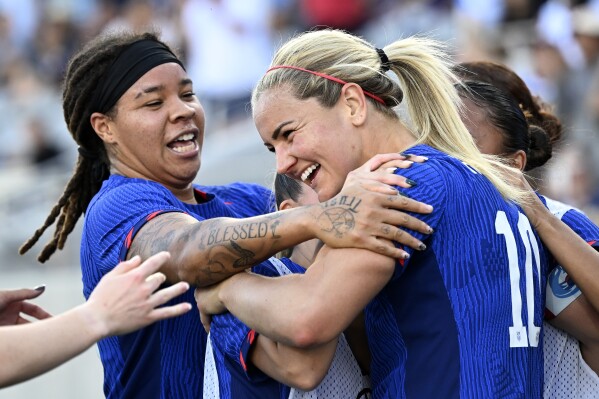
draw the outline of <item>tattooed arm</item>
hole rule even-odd
[[[173,212],[160,215],[146,223],[135,236],[127,256],[139,255],[144,259],[159,251],[168,251],[173,255],[161,270],[170,282],[185,281],[197,286],[206,286],[220,281],[273,255],[281,250],[313,238],[318,238],[332,247],[353,247],[366,248],[386,255],[400,258],[404,256],[404,251],[395,247],[389,240],[394,240],[417,249],[423,243],[396,227],[396,225],[426,233],[430,230],[426,224],[396,209],[426,213],[431,210],[423,204],[401,196],[365,191],[355,194],[350,190],[345,191],[327,202],[245,219],[219,218],[200,221],[186,214]]]

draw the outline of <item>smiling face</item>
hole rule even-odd
[[[200,168],[200,156],[204,132],[204,112],[193,90],[191,81],[184,70],[177,63],[166,63],[153,68],[144,75],[126,91],[116,104],[116,116],[110,117],[96,113],[92,115],[92,125],[107,146],[113,171],[126,176],[152,180],[162,184],[174,192],[181,190],[191,190],[191,184]]]
[[[277,172],[303,181],[315,190],[320,201],[324,201],[336,195],[341,189],[348,173],[363,163],[362,140],[352,123],[350,114],[351,110],[341,99],[332,109],[321,106],[316,99],[298,100],[285,88],[273,88],[263,93],[254,105],[254,120],[259,133],[266,147],[276,154]]]

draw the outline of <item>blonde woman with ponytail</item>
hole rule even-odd
[[[305,33],[287,42],[277,51],[271,65],[254,90],[252,101],[254,121],[267,149],[275,153],[277,172],[308,183],[317,193],[320,201],[327,201],[340,191],[348,174],[377,153],[402,152],[428,158],[400,171],[412,187],[398,188],[401,193],[434,206],[431,215],[417,215],[435,230],[431,236],[423,239],[423,251],[412,251],[399,261],[361,249],[334,249],[325,245],[306,274],[267,278],[241,272],[216,286],[195,292],[201,312],[206,316],[228,310],[256,332],[249,363],[276,379],[288,378],[290,371],[277,360],[277,348],[291,347],[308,354],[326,346],[347,328],[364,307],[371,359],[370,367],[374,398],[493,397],[537,398],[542,396],[543,363],[541,330],[547,261],[541,243],[518,204],[528,200],[530,194],[508,184],[514,170],[494,157],[481,155],[459,115],[460,100],[453,83],[457,82],[443,44],[426,38],[406,38],[379,49],[357,37],[341,31],[325,30]],[[399,104],[405,105],[409,121],[403,121],[396,111]],[[343,221],[346,215],[332,211],[328,216],[331,221]],[[324,375],[311,376],[315,382]]]

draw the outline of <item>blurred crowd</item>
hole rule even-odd
[[[416,34],[426,34],[447,42],[457,61],[488,59],[505,63],[520,74],[532,91],[554,107],[565,126],[564,138],[553,159],[538,177],[540,189],[551,197],[579,207],[599,223],[599,53],[599,0],[298,0],[0,0],[0,161],[2,175],[22,166],[72,168],[75,150],[63,121],[60,94],[61,79],[69,56],[90,38],[107,29],[157,27],[167,41],[180,50],[195,84],[195,89],[208,114],[207,135],[216,134],[249,117],[248,101],[253,84],[265,70],[275,47],[293,33],[324,26],[346,29],[361,35],[380,46],[400,37]]]

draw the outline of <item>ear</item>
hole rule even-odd
[[[342,105],[346,106],[353,125],[355,126],[359,126],[365,123],[367,112],[367,100],[361,87],[354,83],[346,83],[342,89],[340,99]]]
[[[527,162],[527,158],[526,154],[523,150],[519,150],[514,153],[513,160],[514,164],[513,166],[521,170],[522,171],[524,171]]]
[[[285,210],[294,208],[298,206],[298,203],[292,199],[287,199],[283,201],[282,201],[280,205],[279,206],[279,210]]]
[[[110,118],[104,114],[98,112],[94,112],[90,117],[90,122],[97,135],[99,136],[101,140],[108,144],[114,143],[115,139],[111,131],[109,123]]]

